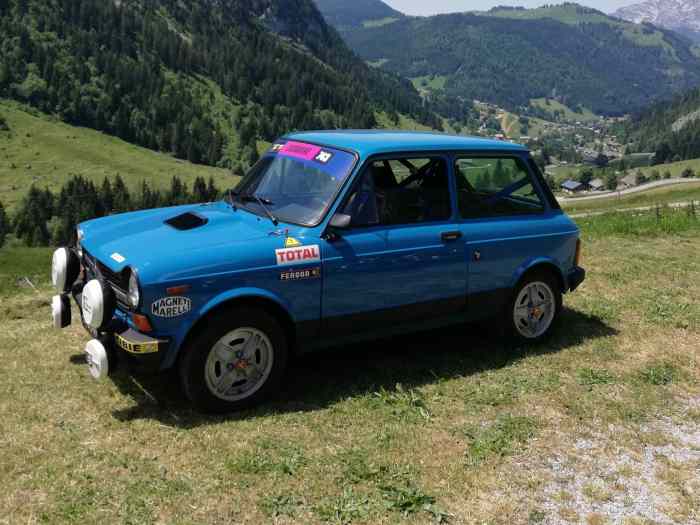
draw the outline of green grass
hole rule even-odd
[[[131,188],[136,188],[143,179],[154,187],[163,189],[169,187],[170,179],[176,175],[191,186],[197,176],[208,177],[213,176],[217,185],[222,188],[230,187],[235,181],[228,171],[189,163],[166,155],[132,145],[121,140],[90,129],[71,126],[36,112],[29,112],[14,102],[0,101],[0,111],[6,118],[10,128],[10,132],[0,132],[0,199],[10,211],[15,208],[32,184],[41,188],[48,187],[56,191],[72,175],[81,175],[100,184],[105,176],[112,177],[119,174]]]
[[[607,217],[582,221],[583,261],[589,276],[578,292],[566,296],[561,326],[549,341],[530,347],[513,347],[491,332],[491,325],[466,325],[358,345],[294,359],[280,397],[257,409],[220,418],[195,414],[181,396],[175,375],[133,377],[123,368],[101,384],[90,379],[79,356],[89,337],[77,323],[62,332],[50,328],[48,273],[50,250],[21,248],[11,243],[0,251],[0,444],[2,448],[0,514],[7,522],[82,523],[499,523],[560,522],[565,511],[548,487],[555,482],[557,491],[605,500],[615,494],[630,498],[624,479],[600,474],[587,458],[603,461],[612,468],[623,458],[644,457],[639,438],[654,433],[656,441],[674,443],[671,431],[653,426],[667,420],[684,425],[700,420],[687,412],[686,400],[700,397],[700,368],[695,354],[700,346],[700,228],[684,226],[663,231],[653,226],[622,228]],[[690,524],[700,509],[697,499],[679,489],[669,497],[673,470],[665,464],[663,478],[648,480],[660,513],[672,512],[674,521]],[[568,475],[559,477],[552,464],[596,484],[577,488]],[[16,285],[17,276],[32,275],[38,291]],[[693,479],[693,466],[679,470]]]
[[[518,9],[497,9],[484,14],[488,16],[517,19],[535,19],[550,18],[571,25],[577,25],[581,23],[604,23],[612,25],[618,25],[619,23],[601,13],[588,9],[584,15],[576,6],[563,4],[524,10]]]
[[[645,237],[664,236],[683,232],[700,230],[700,205],[694,217],[691,210],[682,208],[678,209],[659,207],[658,214],[656,209],[637,212],[613,212],[593,217],[578,218],[576,221],[585,234],[592,237],[603,237],[615,235]]]
[[[37,248],[25,247],[10,239],[6,246],[0,249],[0,298],[16,293],[20,289],[31,289],[31,285],[27,282],[27,278],[35,286],[45,288],[50,278],[50,266],[53,249],[43,247]]]
[[[375,115],[378,129],[390,129],[414,131],[434,131],[431,127],[426,126],[403,114],[399,114],[399,120],[398,125],[391,121],[385,112],[377,112]]]
[[[426,76],[422,76],[411,78],[411,80],[416,90],[420,92],[435,91],[440,91],[444,90],[448,77],[439,75],[428,75]]]
[[[524,416],[515,416],[508,413],[504,413],[496,418],[494,422],[484,427],[468,427],[464,432],[468,439],[469,443],[466,453],[468,465],[475,466],[491,458],[500,458],[513,452],[516,445],[522,445],[534,436],[537,425],[536,421],[532,418]]]
[[[396,17],[386,17],[386,18],[371,20],[366,20],[362,22],[362,26],[366,28],[372,28],[381,27],[395,22],[400,19]]]
[[[518,116],[509,112],[505,112],[501,120],[501,126],[506,136],[512,138],[519,138],[521,135],[521,127]]]
[[[565,105],[553,99],[538,98],[530,101],[531,106],[541,109],[553,115],[555,111],[557,111],[563,114],[563,120],[569,122],[574,122],[578,121],[585,122],[593,122],[599,120],[599,116],[595,115],[589,108],[583,108],[581,112],[577,112]]]
[[[373,61],[369,60],[365,62],[371,67],[378,68],[380,68],[381,67],[388,62],[389,62],[389,59],[385,58],[381,58]]]

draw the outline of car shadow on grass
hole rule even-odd
[[[132,398],[135,404],[129,408],[115,410],[112,415],[120,421],[154,419],[166,425],[189,428],[251,418],[267,417],[285,413],[319,410],[351,397],[360,396],[383,389],[393,392],[398,383],[405,389],[501,368],[540,355],[560,352],[590,340],[618,335],[618,331],[599,318],[576,310],[565,309],[556,331],[547,342],[530,347],[518,347],[508,343],[498,335],[498,327],[492,324],[468,324],[352,345],[304,355],[291,360],[286,381],[277,398],[256,409],[222,416],[210,416],[197,413],[192,409],[180,390],[175,371],[153,376],[133,376],[122,368],[111,379],[123,394]]]

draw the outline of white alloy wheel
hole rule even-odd
[[[557,305],[555,296],[549,284],[539,281],[526,284],[516,298],[513,311],[513,322],[519,334],[527,339],[537,339],[547,332],[555,317]]]
[[[241,327],[228,333],[218,340],[211,349],[207,357],[204,371],[206,386],[212,395],[227,402],[241,401],[255,394],[265,383],[269,377],[273,367],[274,353],[272,344],[266,334],[259,329],[247,327]]]

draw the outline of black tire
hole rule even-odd
[[[285,332],[278,321],[271,315],[262,309],[232,308],[214,314],[205,321],[207,327],[199,331],[183,348],[179,363],[179,375],[185,395],[199,411],[210,413],[227,413],[251,408],[260,404],[278,392],[284,375],[288,359],[288,344]],[[244,327],[257,329],[269,339],[272,349],[272,367],[266,380],[255,392],[240,400],[232,401],[223,399],[212,392],[205,377],[208,357],[216,343],[233,330]]]
[[[507,337],[517,344],[535,344],[547,339],[556,327],[560,318],[563,302],[561,285],[558,278],[551,271],[543,270],[535,270],[525,274],[513,291],[513,293],[504,313],[503,318]],[[552,319],[545,331],[541,334],[535,337],[526,337],[516,325],[516,317],[514,312],[517,300],[523,290],[531,284],[536,282],[545,283],[553,295],[554,311]]]

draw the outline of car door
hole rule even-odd
[[[454,221],[447,157],[414,155],[406,158],[399,157],[378,159],[368,163],[339,210],[353,218],[350,226],[322,245],[324,274],[322,300],[323,334],[330,337],[359,333],[406,323],[426,320],[464,310],[466,303],[466,281],[465,246]]]
[[[468,310],[471,318],[478,318],[497,313],[509,298],[514,277],[520,268],[544,254],[565,254],[566,234],[559,235],[552,227],[551,215],[556,212],[546,205],[547,200],[524,159],[516,155],[478,154],[465,154],[456,156],[454,167],[458,212],[460,219],[458,228],[463,236],[468,264]]]

